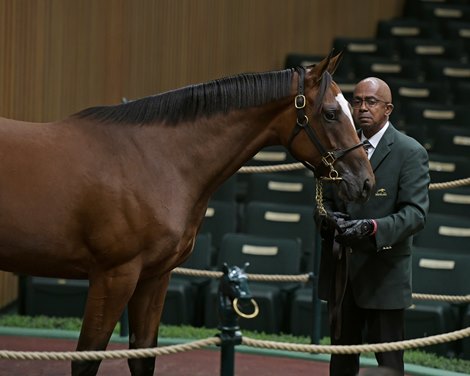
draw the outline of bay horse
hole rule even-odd
[[[375,181],[371,167],[354,128],[348,105],[331,77],[341,57],[331,55],[315,66],[270,72],[241,74],[183,88],[118,105],[89,108],[56,122],[39,124],[0,118],[0,270],[46,277],[89,279],[89,291],[76,351],[105,350],[114,327],[127,304],[129,325],[129,348],[134,349],[156,346],[159,324],[170,273],[190,255],[210,198],[217,188],[263,147],[278,144],[286,146],[296,158],[314,170],[318,177],[339,174],[338,192],[344,199],[352,201],[367,200]],[[154,373],[155,358],[128,360],[131,375],[146,376]],[[96,375],[100,361],[74,361],[71,368],[73,376]]]

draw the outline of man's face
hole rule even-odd
[[[392,104],[388,102],[386,98],[381,93],[380,87],[370,82],[360,82],[355,89],[353,99],[351,103],[353,108],[353,116],[356,126],[360,127],[364,132],[372,135],[379,131],[385,124],[393,108]]]

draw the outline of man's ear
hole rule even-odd
[[[395,106],[391,103],[387,104],[387,109],[385,113],[388,116],[390,116],[393,111],[394,107]]]

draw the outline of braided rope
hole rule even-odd
[[[252,281],[284,282],[298,282],[307,283],[311,278],[310,274],[289,275],[269,274],[247,274],[248,279]],[[437,295],[429,294],[413,293],[412,298],[418,300],[423,300],[440,301],[452,303],[470,303],[470,295],[465,295],[461,296],[457,295]],[[178,267],[171,271],[174,273],[188,276],[199,277],[220,278],[223,274],[222,272],[203,270],[194,269]]]
[[[265,166],[244,166],[239,169],[237,173],[257,173],[274,172],[278,172],[298,170],[305,169],[305,167],[302,163],[298,162],[297,163],[281,164],[277,165]]]
[[[452,181],[440,183],[433,183],[429,185],[429,189],[432,190],[439,190],[451,188],[455,188],[463,186],[470,185],[470,177],[468,178],[460,179]]]
[[[365,352],[384,352],[401,350],[405,350],[438,344],[446,342],[455,341],[470,336],[470,326],[456,331],[422,338],[393,342],[347,346],[331,345],[308,345],[262,340],[258,340],[247,337],[242,337],[242,344],[248,346],[259,348],[311,353],[328,354],[355,354]],[[20,351],[0,350],[0,359],[19,360],[65,360],[72,361],[121,359],[125,358],[129,359],[144,358],[173,354],[185,351],[189,351],[213,345],[221,345],[221,339],[217,337],[212,337],[184,344],[154,348],[128,350],[89,351],[71,352],[28,352]]]
[[[276,172],[291,171],[296,170],[305,169],[305,166],[299,162],[297,163],[281,164],[277,165],[263,166],[245,166],[241,167],[238,171],[240,173],[265,173]],[[464,186],[470,185],[470,177],[452,181],[439,183],[431,183],[429,187],[430,190],[439,190]]]
[[[131,359],[153,357],[163,355],[175,354],[180,352],[189,351],[213,345],[220,345],[221,341],[219,337],[210,337],[210,338],[194,341],[189,343],[156,348],[147,348],[128,350],[87,351],[52,352],[48,351],[44,352],[34,351],[29,352],[19,351],[0,350],[0,359],[21,360],[66,360],[70,361],[97,360],[101,360],[120,359],[124,358]]]
[[[260,281],[283,282],[308,282],[310,278],[309,274],[292,275],[270,274],[255,274],[247,273],[247,279],[254,281]],[[221,272],[204,270],[200,270],[187,268],[177,267],[171,272],[188,276],[201,277],[219,278],[224,274]]]
[[[440,295],[416,293],[412,293],[412,298],[417,300],[438,301],[452,303],[470,303],[470,295],[465,295],[461,296],[457,295]]]
[[[355,354],[365,352],[384,352],[400,350],[404,350],[443,343],[460,339],[470,336],[470,327],[452,332],[427,337],[409,340],[376,344],[355,345],[351,346],[329,345],[310,345],[294,344],[271,341],[257,340],[245,337],[242,338],[242,344],[245,345],[260,348],[292,351],[314,353],[337,354]]]

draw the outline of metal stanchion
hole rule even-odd
[[[235,355],[235,346],[242,343],[242,335],[239,324],[239,316],[246,318],[252,318],[258,315],[259,310],[257,304],[252,298],[249,289],[245,269],[249,264],[247,263],[243,269],[236,266],[229,268],[225,263],[223,267],[223,274],[219,281],[218,298],[219,328],[222,332],[218,335],[221,340],[221,359],[220,376],[233,376],[235,363],[234,359]],[[243,312],[238,308],[239,303],[248,301],[253,305],[254,311],[249,314]]]

